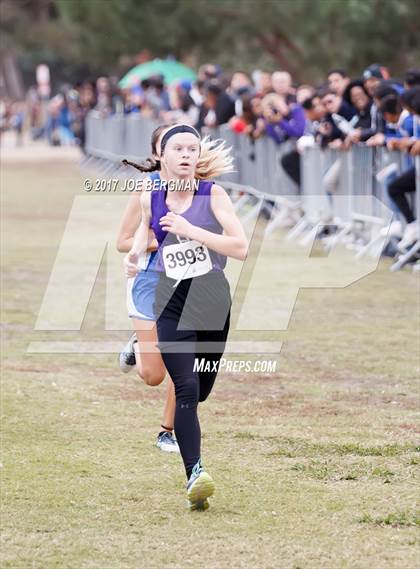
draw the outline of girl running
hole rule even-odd
[[[143,260],[143,270],[139,271],[135,277],[128,279],[127,288],[127,304],[129,316],[133,321],[135,332],[130,338],[119,357],[120,369],[127,374],[135,365],[139,376],[148,385],[159,385],[164,379],[166,371],[159,352],[140,354],[138,345],[147,342],[157,343],[156,327],[150,324],[155,320],[152,308],[157,280],[157,274],[153,269],[157,247],[157,243],[152,231],[150,231],[147,248],[148,253]],[[179,452],[178,444],[173,434],[173,429],[175,410],[175,393],[173,381],[169,378],[161,428],[157,437],[156,446],[165,452]],[[127,252],[131,249],[135,232],[140,223],[141,213],[139,194],[137,192],[131,196],[125,212],[117,239],[117,249],[121,252]],[[156,156],[156,142],[160,132],[165,129],[165,125],[157,129],[152,144],[152,152]],[[154,181],[161,179],[158,171],[152,172],[146,180]],[[131,164],[125,160],[124,164]]]
[[[214,482],[201,463],[201,434],[197,411],[198,403],[206,400],[213,387],[229,330],[231,299],[229,285],[223,271],[227,256],[242,260],[246,259],[248,243],[242,226],[234,211],[232,203],[224,189],[209,179],[232,170],[233,160],[223,142],[213,142],[206,138],[202,141],[199,133],[191,126],[179,124],[165,129],[159,136],[157,145],[158,159],[154,163],[153,169],[161,170],[162,187],[149,192],[142,192],[140,199],[142,208],[141,221],[131,249],[124,260],[126,275],[132,278],[137,272],[137,262],[147,247],[149,228],[153,229],[158,245],[155,268],[158,274],[158,280],[153,308],[157,324],[158,345],[165,365],[174,383],[176,400],[174,426],[187,478],[187,496],[190,509],[208,509],[208,498],[214,493]],[[198,371],[196,364],[201,361],[202,366]]]

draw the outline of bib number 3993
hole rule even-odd
[[[184,279],[196,277],[208,273],[212,268],[212,264],[209,252],[207,247],[199,242],[192,240],[186,241],[163,247],[163,261],[166,275],[178,281]]]

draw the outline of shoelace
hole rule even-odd
[[[198,476],[203,469],[201,463],[201,459],[199,459],[195,466],[194,466],[192,471],[191,476]]]

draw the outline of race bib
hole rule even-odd
[[[187,240],[187,241],[165,246],[162,253],[165,272],[168,277],[174,279],[178,282],[184,279],[196,277],[207,273],[212,270],[212,264],[209,252],[207,247],[199,242],[194,240]]]

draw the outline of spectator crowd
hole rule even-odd
[[[92,109],[104,117],[119,113],[126,115],[137,113],[163,123],[186,122],[203,131],[225,124],[237,134],[255,140],[263,136],[271,138],[278,146],[289,140],[294,148],[282,156],[280,164],[299,189],[301,185],[301,157],[305,148],[315,145],[345,151],[353,145],[365,145],[369,147],[385,147],[405,153],[407,157],[407,167],[403,173],[390,175],[386,183],[391,206],[395,214],[389,233],[399,239],[399,247],[403,250],[420,238],[418,222],[406,194],[415,192],[415,178],[414,157],[420,155],[420,69],[408,69],[402,78],[393,78],[386,67],[376,64],[369,65],[358,78],[352,78],[341,68],[330,70],[322,85],[296,84],[287,71],[266,72],[258,70],[250,74],[244,71],[227,74],[218,65],[207,64],[200,67],[196,81],[180,80],[170,85],[165,84],[162,76],[155,76],[139,81],[128,88],[119,88],[117,78],[100,77],[95,81],[84,81],[74,85],[66,85],[52,98],[40,97],[35,86],[28,91],[26,103],[2,101],[0,105],[0,132],[10,129],[14,129],[20,142],[24,125],[28,124],[32,138],[45,138],[53,145],[79,144],[83,151],[85,142],[85,117]],[[325,175],[325,188],[332,194],[339,178],[340,163],[339,157]]]

